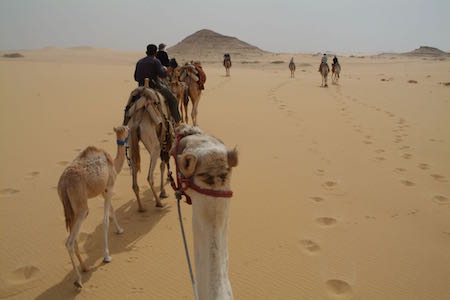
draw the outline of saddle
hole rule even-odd
[[[204,85],[206,81],[206,75],[202,68],[201,64],[198,62],[193,63],[184,65],[181,69],[180,74],[180,78],[179,76],[180,81],[184,81],[187,76],[188,78],[188,76],[195,81],[198,82],[200,89],[203,90],[204,89]]]
[[[174,131],[169,108],[166,99],[157,91],[151,88],[140,86],[132,91],[128,100],[125,112],[124,124],[127,124],[130,119],[140,117],[142,121],[142,113],[148,113],[151,120],[156,126],[157,130],[157,134],[162,148],[163,149],[170,139],[170,136],[174,137],[173,133]]]

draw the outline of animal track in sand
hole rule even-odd
[[[325,170],[321,169],[316,169],[315,173],[319,176],[323,176],[325,172]]]
[[[407,145],[406,145],[399,147],[400,150],[404,150],[412,148],[411,147]]]
[[[337,186],[337,182],[333,181],[327,181],[323,183],[323,187],[327,189],[333,189]]]
[[[429,169],[429,165],[426,163],[420,163],[418,166],[419,168],[423,170],[427,170]]]
[[[436,203],[441,205],[445,205],[450,204],[450,200],[446,197],[442,195],[437,195],[433,196],[432,200]]]
[[[35,171],[27,173],[27,177],[26,175],[25,179],[30,179],[28,180],[36,178],[41,173],[38,171]]]
[[[311,240],[307,239],[303,240],[301,240],[299,241],[300,247],[302,247],[304,251],[305,251],[310,254],[314,254],[319,251],[320,251],[320,247],[318,244]]]
[[[67,161],[60,161],[55,164],[57,164],[61,166],[65,166],[69,164],[69,162]]]
[[[397,168],[393,171],[399,172],[397,173],[402,173],[406,171],[406,169],[402,168]]]
[[[366,140],[364,140],[363,143],[368,144],[372,144],[372,141]]]
[[[108,139],[104,139],[99,142],[101,143],[106,143],[110,141]]]
[[[10,196],[16,194],[20,192],[21,191],[16,189],[10,188],[5,188],[0,190],[0,196]]]
[[[430,176],[437,181],[442,182],[447,182],[447,180],[445,176],[438,174],[431,174]]]
[[[411,187],[409,186],[414,186],[415,184],[415,183],[408,180],[401,180],[401,183],[406,186]]]
[[[321,202],[325,200],[321,197],[315,196],[309,198],[313,200],[316,202]]]
[[[346,295],[352,293],[352,288],[347,282],[337,279],[331,279],[326,282],[326,285],[329,292],[337,296],[341,296]]]
[[[380,157],[376,157],[374,158],[378,161],[382,161],[386,160],[386,158],[379,156]]]
[[[383,153],[386,151],[383,149],[376,149],[375,152],[378,153]]]
[[[39,268],[36,267],[32,265],[27,265],[22,267],[21,267],[13,271],[8,274],[8,282],[12,283],[13,284],[22,284],[33,280],[37,277],[39,272],[40,272]]]
[[[406,153],[405,152],[402,156],[402,158],[406,159],[410,159],[412,156],[412,154]]]
[[[323,226],[332,226],[336,224],[337,222],[337,220],[333,218],[329,217],[320,217],[316,219],[316,222]]]

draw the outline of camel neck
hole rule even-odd
[[[125,157],[125,146],[123,145],[117,145],[117,152],[116,156],[114,160],[114,167],[117,174],[121,172],[124,163]]]
[[[201,195],[192,199],[193,219],[194,254],[195,258],[196,274],[198,293],[200,299],[233,299],[232,291],[228,276],[228,231],[229,205],[230,199],[226,198],[215,198],[208,196]]]

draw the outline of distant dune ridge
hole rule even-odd
[[[431,57],[450,57],[450,53],[446,52],[434,47],[426,46],[420,46],[420,47],[409,52],[401,53],[383,53],[379,54],[382,56],[387,55],[393,55],[410,56]]]
[[[257,47],[240,40],[236,37],[226,36],[207,29],[202,29],[188,36],[172,47],[168,48],[169,56],[175,56],[179,55],[184,56],[207,57],[220,57],[227,51],[232,57],[241,56],[260,56],[268,52],[264,51]]]

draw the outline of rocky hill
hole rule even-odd
[[[262,50],[257,47],[240,40],[236,37],[226,36],[207,29],[203,29],[188,36],[172,47],[168,48],[169,57],[180,56],[193,59],[202,59],[209,58],[214,59],[221,58],[225,52],[230,53],[232,58],[260,56],[268,52]]]

